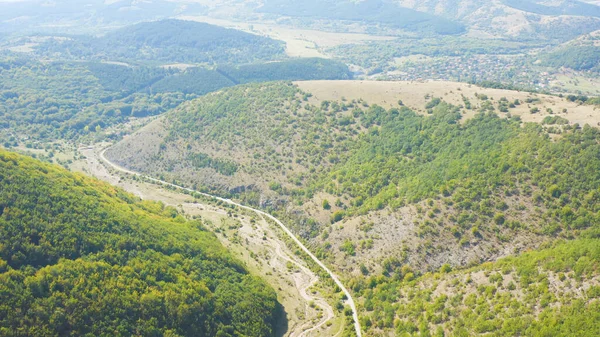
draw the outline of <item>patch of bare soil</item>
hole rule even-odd
[[[422,271],[435,270],[446,263],[455,266],[470,266],[512,255],[519,252],[538,247],[546,240],[532,229],[512,229],[488,223],[480,228],[474,225],[462,229],[455,221],[461,215],[459,210],[439,200],[430,200],[392,210],[387,208],[362,215],[354,215],[331,225],[331,215],[342,208],[335,206],[335,197],[325,193],[317,193],[310,202],[305,203],[302,207],[307,216],[316,220],[325,225],[320,235],[313,239],[317,245],[328,250],[331,263],[344,274],[357,276],[363,273],[377,275],[383,271],[384,261],[392,257],[407,265]],[[517,221],[523,224],[534,224],[539,215],[530,200],[522,196],[510,196],[503,199],[509,207],[504,212],[507,221]],[[330,209],[323,209],[323,200],[329,201]],[[353,249],[348,251],[350,245]]]

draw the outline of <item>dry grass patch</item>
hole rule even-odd
[[[463,96],[471,102],[473,109],[465,110],[464,119],[472,118],[484,101],[475,95],[486,95],[496,108],[499,100],[504,97],[510,102],[519,100],[521,104],[509,110],[510,114],[520,116],[523,121],[541,123],[546,116],[558,116],[568,119],[571,123],[588,124],[595,126],[600,125],[600,110],[592,106],[581,105],[556,96],[547,95],[507,90],[483,88],[471,84],[443,81],[361,81],[305,81],[295,82],[302,90],[313,94],[313,104],[326,100],[334,101],[362,99],[370,104],[376,104],[386,108],[397,107],[400,99],[403,104],[415,111],[422,114],[426,113],[425,105],[435,96],[447,102],[456,105],[464,105]],[[531,114],[531,109],[536,107],[541,111]],[[540,100],[533,103],[525,103],[529,99]],[[495,110],[500,116],[507,115]],[[553,114],[549,113],[547,109],[551,109]],[[562,113],[565,108],[567,113]]]

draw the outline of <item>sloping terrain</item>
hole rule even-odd
[[[140,93],[148,86],[169,74],[165,70],[150,68],[128,68],[123,66],[97,63],[67,62],[44,62],[10,55],[0,60],[0,130],[5,148],[29,140],[68,139],[136,117],[143,117],[161,113],[176,106],[185,100],[186,96],[179,92],[163,94],[150,94]]]
[[[185,101],[222,88],[242,83],[277,80],[350,79],[354,76],[345,65],[339,61],[315,58],[299,59],[287,59],[276,62],[260,62],[248,64],[231,64],[208,67],[190,66],[181,70],[168,67],[92,62],[65,61],[43,62],[30,57],[9,53],[0,57],[0,143],[7,147],[25,143],[32,147],[33,142],[44,140],[71,139],[95,133],[105,128],[137,118],[161,114]]]
[[[66,58],[94,60],[123,60],[127,62],[134,60],[169,62],[180,62],[213,64],[228,63],[247,63],[260,60],[274,60],[283,58],[284,54],[283,43],[264,37],[239,31],[197,22],[177,20],[163,20],[152,22],[145,22],[122,28],[108,33],[101,37],[75,36],[58,43],[54,40],[39,45],[36,49],[38,53]]]
[[[576,39],[560,45],[548,52],[540,54],[540,60],[542,64],[555,68],[566,67],[574,70],[600,72],[600,31],[596,31],[589,34],[584,35]]]
[[[426,0],[422,1],[406,0],[371,0],[367,1],[333,0],[304,3],[300,6],[292,1],[282,0],[268,0],[261,6],[256,6],[253,10],[259,13],[276,14],[283,18],[293,18],[302,24],[317,26],[325,20],[337,22],[337,26],[352,30],[357,26],[372,27],[366,30],[371,33],[376,31],[397,34],[398,30],[424,36],[431,34],[443,35],[468,33],[472,37],[495,38],[513,38],[567,41],[600,28],[600,8],[597,3],[572,0],[550,1],[542,1],[528,0],[524,1],[502,0],[481,1],[477,0]]]
[[[399,336],[420,334],[463,336],[483,335],[494,336],[582,336],[597,335],[600,330],[600,279],[599,275],[600,259],[600,239],[586,239],[557,244],[537,252],[527,252],[520,256],[505,259],[473,268],[451,272],[451,268],[445,267],[438,272],[415,278],[412,270],[390,261],[384,276],[373,276],[364,281],[355,282],[355,291],[366,295],[363,304],[366,312],[362,322],[367,331],[366,336],[382,336],[384,331]]]
[[[559,1],[550,1],[528,0],[524,1],[508,0],[503,0],[503,3],[513,8],[519,9],[531,13],[556,16],[561,15],[581,16],[600,17],[600,7],[580,1],[573,0]]]
[[[286,0],[266,0],[264,6],[258,8],[258,12],[264,12],[287,16],[353,21],[377,25],[383,25],[388,27],[426,34],[434,33],[443,35],[463,33],[465,29],[461,24],[433,15],[398,6],[389,1],[375,0],[360,1],[360,2],[330,0],[326,1],[304,1],[302,4]]]
[[[30,0],[7,5],[0,0],[0,144],[48,161],[81,168],[84,161],[98,175],[145,198],[147,193],[174,206],[141,200],[117,188],[0,149],[0,335],[237,336],[291,336],[352,335],[351,323],[366,336],[600,336],[600,100],[597,82],[600,69],[600,9],[598,1],[560,0],[312,0],[84,1],[80,3]],[[299,259],[308,256],[328,273],[328,280],[310,269]],[[220,196],[208,202],[201,191]],[[176,19],[122,25],[167,17]],[[381,81],[350,81],[354,76]],[[190,195],[173,193],[179,186]],[[277,238],[279,228],[290,236]]]
[[[95,147],[80,149],[83,156],[70,167],[72,170],[85,172],[97,178],[119,187],[145,200],[159,201],[176,208],[190,217],[196,218],[200,217],[209,230],[215,233],[217,237],[232,255],[237,255],[238,259],[244,262],[249,271],[262,279],[274,289],[285,313],[285,319],[281,320],[276,330],[279,337],[288,336],[337,336],[342,328],[344,318],[349,320],[338,307],[335,311],[330,303],[336,303],[340,300],[326,285],[328,278],[323,275],[317,275],[307,267],[305,258],[294,254],[297,246],[286,241],[287,237],[266,220],[255,213],[232,207],[228,204],[219,203],[212,199],[198,199],[197,194],[191,195],[166,186],[137,179],[128,179],[108,164],[102,156],[104,144]]]
[[[399,252],[406,248],[412,253],[402,253],[414,265],[438,267],[445,262],[460,264],[507,254],[511,249],[536,246],[544,237],[571,232],[554,220],[556,210],[573,202],[545,200],[548,189],[560,181],[565,187],[555,186],[559,198],[570,179],[579,186],[573,192],[581,198],[597,184],[598,174],[591,168],[599,163],[591,147],[588,152],[578,149],[582,130],[569,122],[569,111],[576,103],[564,101],[566,114],[562,105],[545,103],[543,96],[492,97],[485,94],[485,89],[449,96],[435,97],[426,92],[422,107],[415,106],[419,100],[391,103],[390,111],[351,95],[330,102],[321,93],[314,97],[290,84],[273,83],[231,88],[186,104],[112,148],[106,155],[121,165],[227,195],[231,194],[254,205],[276,206],[283,203],[298,222],[297,230],[309,239],[321,235],[317,241],[327,247],[327,239],[331,236],[334,249],[349,241],[348,248],[367,242],[372,246],[386,249],[364,249],[357,259],[378,261],[390,249]],[[585,160],[579,156],[589,157],[586,165],[566,170],[579,170],[563,176],[570,160]],[[530,115],[544,115],[539,124],[522,125],[518,110],[526,121]],[[351,260],[329,251],[342,265],[352,266]],[[549,168],[542,154],[554,158],[549,176],[544,172]],[[583,130],[594,139],[597,129],[586,126]],[[588,227],[593,221],[584,216],[579,226]],[[432,245],[432,240],[441,238],[446,244]],[[347,218],[345,226],[331,225]],[[507,243],[507,237],[520,238]],[[453,105],[456,97],[463,103]],[[585,188],[580,181],[590,181]],[[401,101],[401,93],[393,94]],[[559,151],[564,147],[574,151]],[[549,133],[559,140],[552,141]]]
[[[576,1],[532,1],[494,0],[490,1],[468,0],[452,0],[448,1],[430,0],[423,1],[403,0],[396,0],[400,5],[451,19],[465,24],[472,33],[481,32],[497,37],[520,37],[526,39],[534,38],[547,40],[558,39],[565,41],[598,29],[600,22],[598,16],[600,9],[597,5]]]
[[[600,112],[592,105],[584,105],[576,100],[571,101],[557,96],[538,94],[522,91],[489,88],[485,88],[475,85],[443,81],[298,81],[297,84],[301,90],[312,93],[311,99],[313,104],[318,104],[322,101],[340,101],[343,97],[347,100],[363,100],[387,108],[396,107],[400,99],[405,106],[418,113],[426,113],[425,107],[432,97],[438,97],[451,104],[465,107],[470,104],[471,109],[462,109],[463,116],[462,121],[473,117],[486,100],[481,98],[487,97],[491,101],[505,99],[513,103],[517,100],[521,102],[530,103],[517,105],[510,107],[510,115],[520,117],[523,121],[542,123],[545,118],[557,116],[567,119],[570,123],[587,124],[594,126],[600,121]],[[499,102],[495,102],[496,111],[501,111],[501,116],[505,116],[500,109]],[[531,109],[537,107],[539,111],[531,114]]]
[[[166,77],[155,83],[148,89],[152,92],[182,92],[188,94],[196,94],[200,95],[215,91],[222,88],[245,83],[291,80],[327,79],[338,80],[351,79],[353,75],[345,64],[339,61],[317,58],[305,58],[301,59],[292,59],[274,62],[258,63],[239,65],[225,65],[212,69],[192,67],[174,75]]]
[[[230,255],[200,221],[187,221],[172,208],[159,203],[142,201],[121,190],[60,168],[5,151],[0,152],[0,334],[39,336],[57,335],[70,336],[95,335],[250,336],[272,336],[279,311],[275,293],[260,280],[248,274],[242,264]]]
[[[237,86],[187,103],[108,150],[107,157],[121,165],[196,188],[209,190],[276,212],[312,245],[314,251],[347,277],[356,294],[362,299],[364,325],[374,334],[392,329],[399,333],[440,329],[468,335],[500,329],[492,316],[482,316],[479,322],[462,310],[491,310],[496,305],[508,305],[497,297],[474,308],[470,298],[480,301],[489,284],[480,279],[451,305],[439,323],[427,307],[411,309],[412,298],[427,295],[432,284],[428,276],[414,280],[429,271],[469,266],[539,248],[561,239],[596,238],[600,221],[600,133],[596,127],[575,125],[562,110],[584,104],[548,96],[444,84],[448,93],[430,86],[418,100],[416,83],[407,97],[396,87],[389,87],[389,96],[379,95],[374,101],[388,103],[389,109],[367,103],[369,90],[349,90],[347,98],[342,87],[317,92],[315,82],[297,86],[286,82]],[[524,281],[518,265],[528,259],[514,260],[502,274],[522,286],[503,285],[520,294],[514,305],[522,306],[530,319],[500,331],[519,329],[526,335],[536,335],[547,316],[576,318],[568,303],[558,300],[572,292],[584,300],[589,287],[596,286],[594,266],[581,285],[547,289],[549,296],[540,309],[534,299],[544,288],[543,275],[563,273],[577,281],[579,276],[569,273],[578,259],[587,259],[585,249],[559,268],[546,267],[535,280]],[[480,271],[457,272],[456,282],[466,282]],[[578,249],[594,243],[570,241],[565,249]],[[523,123],[528,115],[544,114],[540,123]],[[416,326],[414,315],[427,311],[423,325]],[[541,265],[554,253],[540,253]],[[583,331],[594,331],[595,325],[582,326]],[[422,288],[398,291],[416,284]],[[499,297],[513,294],[497,291]]]

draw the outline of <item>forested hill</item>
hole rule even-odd
[[[0,57],[0,143],[7,147],[19,144],[32,146],[38,140],[74,139],[135,118],[161,114],[187,100],[239,83],[277,80],[350,79],[352,75],[347,66],[338,61],[317,58],[289,59],[277,62],[263,62],[234,66],[220,66],[216,68],[193,67],[182,71],[147,66],[131,67],[123,65],[97,62],[40,62],[36,60],[9,55]]]
[[[110,149],[106,154],[119,164],[184,185],[213,189],[218,193],[276,213],[310,244],[315,253],[335,267],[355,293],[368,336],[381,336],[381,331],[425,335],[440,330],[467,336],[503,329],[498,335],[534,335],[548,330],[550,335],[561,335],[563,325],[547,326],[551,319],[577,321],[577,310],[588,310],[597,318],[598,304],[585,302],[598,296],[598,253],[588,249],[596,245],[600,230],[600,129],[574,124],[555,113],[540,123],[524,123],[516,113],[518,106],[530,104],[532,111],[541,97],[534,94],[510,101],[499,92],[493,97],[478,92],[474,97],[459,88],[464,105],[456,106],[443,101],[448,96],[430,97],[423,106],[408,108],[401,100],[388,109],[358,99],[344,98],[339,90],[340,101],[317,100],[322,93],[311,94],[288,82],[235,86],[184,104]],[[569,244],[534,255],[538,264],[533,265],[525,258],[487,268],[482,262],[549,246],[565,241]],[[481,269],[458,275],[436,290],[438,279],[429,277],[426,272],[449,270],[478,265]],[[598,325],[588,321],[579,331],[594,336]],[[454,296],[453,287],[465,283],[461,296]],[[570,257],[558,266],[552,255]]]
[[[154,202],[142,201],[110,185],[0,149],[0,336],[100,336],[104,335],[131,336],[272,336],[278,305],[274,291],[260,280],[248,274],[244,267],[223,248],[213,234],[206,231],[200,221],[187,221],[172,208]]]
[[[284,57],[284,46],[283,42],[256,35],[203,23],[178,20],[164,20],[160,21],[147,22],[125,27],[100,37],[80,36],[70,37],[60,42],[52,40],[37,47],[38,53],[66,58],[93,60],[121,60],[125,62],[140,61],[179,62],[216,64],[227,63],[246,63],[262,60],[276,60]]]
[[[600,72],[600,46],[598,42],[600,35],[597,31],[593,33],[584,35],[575,40],[570,41],[554,48],[545,53],[540,53],[539,58],[542,64],[555,68],[559,68],[563,67],[581,71]]]

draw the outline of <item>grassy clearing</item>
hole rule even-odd
[[[504,97],[511,102],[517,99],[525,102],[529,99],[540,99],[532,104],[522,104],[510,110],[510,114],[520,116],[523,121],[540,123],[548,116],[560,116],[567,119],[572,123],[587,124],[597,126],[600,121],[600,111],[591,106],[581,105],[574,102],[569,102],[560,97],[507,90],[485,88],[463,83],[439,81],[412,82],[388,81],[302,81],[295,83],[304,91],[312,93],[315,104],[325,100],[335,101],[359,99],[363,99],[371,104],[376,104],[386,108],[397,107],[399,100],[414,111],[422,114],[426,113],[425,106],[433,97],[438,97],[451,104],[458,106],[465,104],[463,96],[467,98],[473,105],[473,109],[464,111],[463,116],[463,121],[470,119],[477,113],[477,107],[485,102],[475,95],[486,95],[489,101],[497,101]],[[531,109],[537,107],[540,113],[532,114]],[[552,115],[546,109],[552,109]],[[567,109],[567,113],[563,113],[563,109]]]

